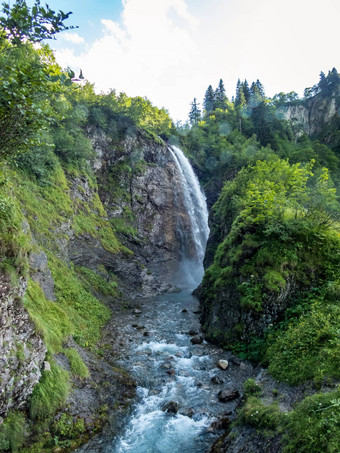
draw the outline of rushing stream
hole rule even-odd
[[[174,147],[169,150],[172,155],[180,176],[185,206],[190,216],[192,235],[189,241],[183,240],[183,252],[182,263],[178,275],[174,276],[174,283],[182,288],[182,292],[160,296],[139,302],[136,308],[128,313],[117,332],[117,336],[131,339],[130,348],[121,352],[121,358],[117,364],[128,371],[138,384],[137,393],[138,399],[122,433],[113,439],[103,438],[95,449],[91,447],[80,450],[85,452],[98,451],[109,453],[205,453],[220,434],[221,423],[215,422],[230,416],[240,400],[236,397],[227,402],[221,402],[217,394],[223,389],[231,390],[238,395],[248,369],[221,349],[202,341],[200,330],[198,300],[189,293],[201,282],[203,275],[203,260],[209,231],[208,224],[208,214],[204,196],[189,162],[180,149]],[[226,371],[216,367],[219,359],[229,359],[229,365]],[[194,244],[195,250],[185,250],[186,244]]]
[[[205,342],[195,345],[191,341],[193,332],[200,332],[198,300],[188,292],[158,296],[153,300],[142,301],[138,306],[140,314],[129,313],[129,323],[125,328],[125,335],[135,331],[134,341],[128,355],[118,362],[123,368],[128,369],[137,382],[138,400],[122,434],[106,443],[100,451],[107,453],[202,453],[207,451],[221,431],[214,428],[214,421],[229,416],[236,406],[239,399],[224,403],[219,401],[218,394],[220,390],[228,388],[241,390],[245,375],[249,370],[232,358],[230,354],[217,347]],[[169,402],[178,402],[178,413],[172,413],[164,410]],[[229,366],[227,370],[220,370],[216,364],[219,359],[229,359]]]

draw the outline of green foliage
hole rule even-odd
[[[25,297],[24,304],[29,313],[31,318],[34,322],[36,329],[43,337],[45,343],[49,351],[56,353],[61,351],[63,342],[67,337],[73,333],[74,329],[72,321],[68,315],[59,304],[46,299],[42,290],[38,283],[29,280],[28,286]]]
[[[293,453],[297,452],[306,453],[314,453],[327,452],[334,453],[338,452],[340,443],[340,392],[338,388],[337,390],[327,393],[318,393],[308,397],[298,404],[292,412],[288,414],[283,425],[285,432],[283,439],[283,453]]]
[[[58,420],[53,423],[52,428],[53,434],[58,437],[58,445],[60,442],[59,438],[64,439],[62,438],[72,439],[76,438],[80,436],[85,433],[84,419],[78,418],[76,422],[74,421],[72,416],[65,413],[62,413]]]
[[[44,420],[54,415],[57,410],[62,408],[70,391],[69,376],[68,372],[64,370],[52,361],[51,362],[51,371],[43,371],[43,375],[39,382],[34,388],[30,401],[29,409],[30,417],[34,420]]]
[[[83,361],[77,350],[73,348],[66,348],[68,349],[64,349],[64,353],[68,359],[70,364],[71,371],[73,375],[83,378],[85,378],[89,376],[89,371],[87,367]]]
[[[313,379],[316,384],[321,384],[324,377],[339,379],[340,375],[340,348],[339,333],[340,311],[338,304],[330,303],[325,300],[315,300],[310,307],[307,313],[302,314],[297,322],[291,322],[286,330],[278,335],[273,336],[270,340],[275,342],[267,349],[266,359],[269,363],[269,372],[278,379],[293,385]]]
[[[76,267],[75,270],[77,274],[81,280],[86,290],[105,295],[114,297],[117,296],[117,289],[118,285],[116,281],[114,280],[114,276],[103,269],[99,270],[100,274],[93,271],[93,270],[83,267]]]
[[[254,396],[249,396],[246,401],[238,416],[238,422],[243,424],[252,426],[256,428],[261,429],[276,430],[279,426],[284,416],[280,411],[278,407],[275,403],[265,406],[260,399]]]
[[[58,304],[67,315],[72,324],[74,339],[82,346],[94,347],[100,338],[102,328],[110,317],[110,310],[102,304],[88,291],[84,287],[73,269],[67,267],[65,263],[48,252],[49,264],[55,283],[55,290]]]
[[[244,393],[247,397],[252,396],[258,396],[262,394],[262,389],[260,385],[256,384],[255,380],[251,378],[250,378],[245,381],[243,386],[244,392]]]
[[[32,8],[28,7],[25,0],[16,0],[13,6],[7,3],[2,3],[4,16],[0,16],[0,26],[3,30],[3,34],[13,45],[20,45],[28,39],[32,42],[39,42],[45,39],[50,39],[54,38],[56,34],[62,31],[74,28],[73,26],[67,26],[63,23],[72,13],[70,12],[65,14],[61,10],[57,13],[51,9],[47,4],[44,8],[40,4],[40,0],[36,0]]]
[[[26,432],[26,422],[24,414],[22,412],[10,410],[5,420],[0,426],[0,451],[6,451],[17,452],[23,444],[25,440]]]

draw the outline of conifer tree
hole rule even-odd
[[[215,91],[215,104],[216,108],[220,108],[221,109],[225,108],[225,103],[227,100],[226,92],[225,89],[224,84],[222,79],[220,79],[219,84],[216,90]]]
[[[191,125],[197,125],[199,121],[201,118],[201,112],[199,108],[199,105],[196,98],[195,97],[193,101],[191,104],[191,109],[189,113],[189,121]]]
[[[203,104],[205,110],[208,114],[214,110],[215,108],[215,94],[213,89],[211,85],[210,84],[208,88],[206,91]]]
[[[242,85],[244,96],[247,104],[248,102],[249,104],[250,96],[250,90],[249,85],[246,79],[245,80]]]

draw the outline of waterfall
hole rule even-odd
[[[186,250],[187,245],[184,240],[184,246],[183,255],[178,275],[178,280],[179,286],[185,286],[193,288],[199,285],[203,277],[204,271],[203,262],[207,240],[209,235],[208,218],[208,213],[205,196],[201,189],[199,182],[191,166],[189,161],[181,150],[177,146],[172,146],[169,150],[172,155],[180,176],[183,192],[184,204],[191,221],[191,238],[195,248],[194,252],[191,250]]]

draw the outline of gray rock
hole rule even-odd
[[[218,393],[218,397],[219,401],[224,403],[229,402],[236,399],[240,397],[239,391],[236,389],[229,389],[227,390],[222,390]]]
[[[211,378],[211,382],[214,384],[219,385],[224,383],[224,380],[219,376],[216,375]]]
[[[198,344],[202,344],[203,342],[203,337],[198,335],[195,336],[190,339],[191,343],[196,345]]]
[[[179,403],[175,401],[169,401],[169,402],[165,404],[162,408],[162,411],[175,414],[178,412],[179,408]]]

